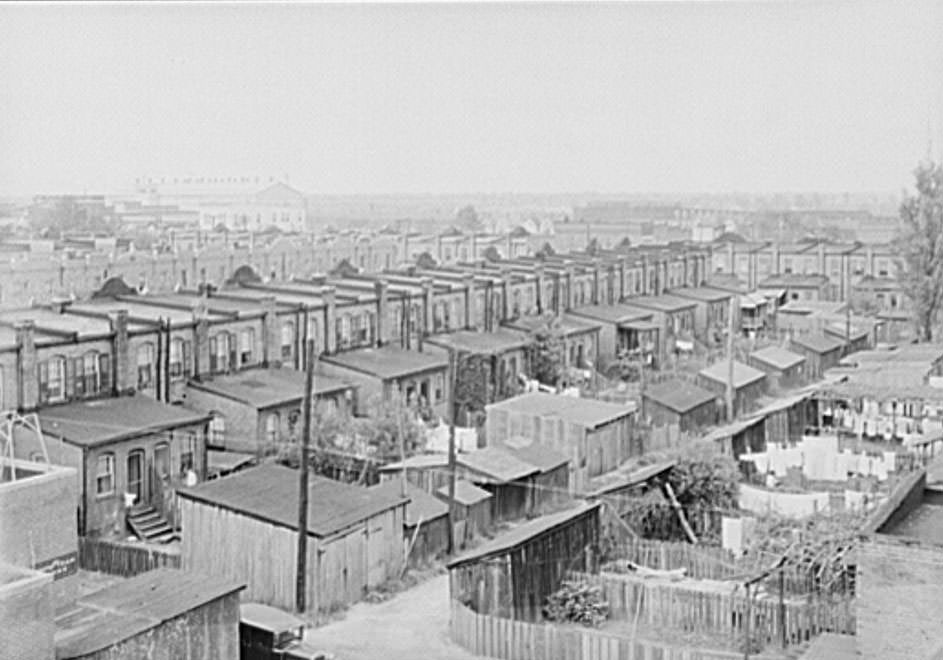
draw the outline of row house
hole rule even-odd
[[[695,302],[694,334],[699,341],[709,346],[716,346],[721,344],[728,331],[730,318],[731,302],[733,295],[729,292],[705,286],[706,287],[688,287],[670,290],[672,294],[680,298],[688,299]]]
[[[597,354],[604,362],[609,362],[621,355],[626,355],[635,359],[644,364],[654,367],[660,359],[658,348],[661,344],[659,339],[661,335],[660,328],[653,320],[655,313],[624,304],[617,303],[610,305],[590,305],[573,309],[565,317],[578,321],[588,321],[599,325],[599,335],[597,345]]]
[[[631,306],[652,312],[652,322],[659,327],[659,341],[657,352],[660,359],[664,360],[667,355],[680,351],[693,351],[695,334],[695,310],[697,306],[696,301],[669,294],[664,294],[653,296],[632,298],[627,301]]]
[[[602,325],[601,323],[566,314],[557,318],[551,315],[522,317],[508,322],[508,327],[532,335],[545,327],[548,322],[553,321],[555,327],[562,337],[564,364],[568,367],[582,369],[598,364],[598,350]]]

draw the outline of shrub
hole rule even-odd
[[[544,617],[550,621],[557,622],[570,622],[589,627],[598,627],[609,617],[609,604],[603,600],[601,588],[581,581],[564,581],[562,587],[547,598],[547,602],[543,610]]]

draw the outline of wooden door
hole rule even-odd
[[[147,502],[149,498],[147,497],[145,472],[144,465],[144,454],[142,450],[134,450],[128,454],[127,463],[127,481],[126,492],[135,495],[135,504],[142,504]]]

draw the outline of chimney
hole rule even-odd
[[[465,299],[464,303],[465,309],[465,326],[468,330],[477,328],[475,277],[473,273],[463,273],[463,282],[465,294]]]
[[[606,271],[606,300],[608,305],[614,304],[615,300],[615,271],[613,267],[609,267]]]
[[[564,260],[563,265],[565,271],[564,294],[565,294],[561,305],[562,309],[558,310],[560,313],[573,309],[574,293],[574,269],[573,262],[569,260]]]
[[[209,331],[208,310],[205,302],[201,299],[192,307],[192,316],[194,324],[193,328],[193,374],[198,381],[205,375],[210,375]]]
[[[426,336],[432,332],[432,320],[433,316],[434,292],[433,279],[430,277],[424,277],[420,280],[423,291],[422,317],[420,321],[421,328],[417,329],[419,336]]]
[[[390,317],[388,287],[388,283],[386,279],[375,280],[375,291],[377,298],[377,307],[375,336],[376,346],[379,347],[388,343],[389,339],[389,331],[388,326]]]
[[[325,306],[324,311],[324,322],[326,342],[325,347],[325,352],[329,354],[336,353],[337,349],[336,312],[336,288],[333,286],[326,286],[321,289],[320,296],[324,302]]]
[[[27,411],[35,409],[39,402],[38,363],[38,359],[35,342],[35,326],[33,321],[24,321],[15,325],[15,330],[17,346],[17,385],[18,395],[17,406],[20,410]]]
[[[536,276],[535,289],[536,294],[535,298],[538,314],[544,314],[547,310],[547,305],[548,301],[544,300],[545,267],[541,261],[534,264],[534,271]]]
[[[263,344],[263,366],[282,367],[281,344],[281,326],[277,313],[276,297],[272,295],[261,298],[260,303],[263,310],[262,324]]]
[[[498,324],[499,325],[511,317],[512,311],[510,300],[512,288],[512,272],[509,266],[502,265],[500,271],[500,275],[502,282],[502,298],[501,317]]]
[[[594,279],[593,290],[593,295],[592,300],[594,305],[600,304],[601,300],[600,290],[602,283],[601,271],[602,267],[602,260],[598,257],[593,257],[593,264]]]
[[[111,329],[113,337],[113,364],[114,376],[113,380],[115,394],[120,395],[134,391],[136,386],[135,367],[132,361],[128,330],[128,311],[123,309],[117,311],[110,319]]]
[[[643,295],[649,295],[649,258],[647,254],[643,254],[642,259],[642,272],[641,291]]]

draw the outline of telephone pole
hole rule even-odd
[[[302,433],[300,440],[300,484],[298,514],[298,534],[297,557],[296,590],[296,609],[298,613],[304,613],[306,608],[307,548],[309,447],[312,423],[312,402],[314,394],[314,381],[315,357],[314,340],[308,339],[306,349],[305,384],[302,411],[303,418]]]
[[[728,369],[726,393],[726,408],[728,421],[733,421],[735,416],[734,401],[735,396],[734,385],[734,355],[735,313],[736,297],[732,295],[730,299],[730,303],[728,313],[728,326],[727,347]]]
[[[455,494],[456,486],[456,451],[455,442],[456,390],[458,361],[455,349],[449,351],[448,369],[449,389],[448,395],[449,425],[449,455],[448,459],[449,469],[449,485],[448,492],[449,496],[448,523],[449,532],[447,548],[450,555],[454,552],[454,537],[456,518]]]

